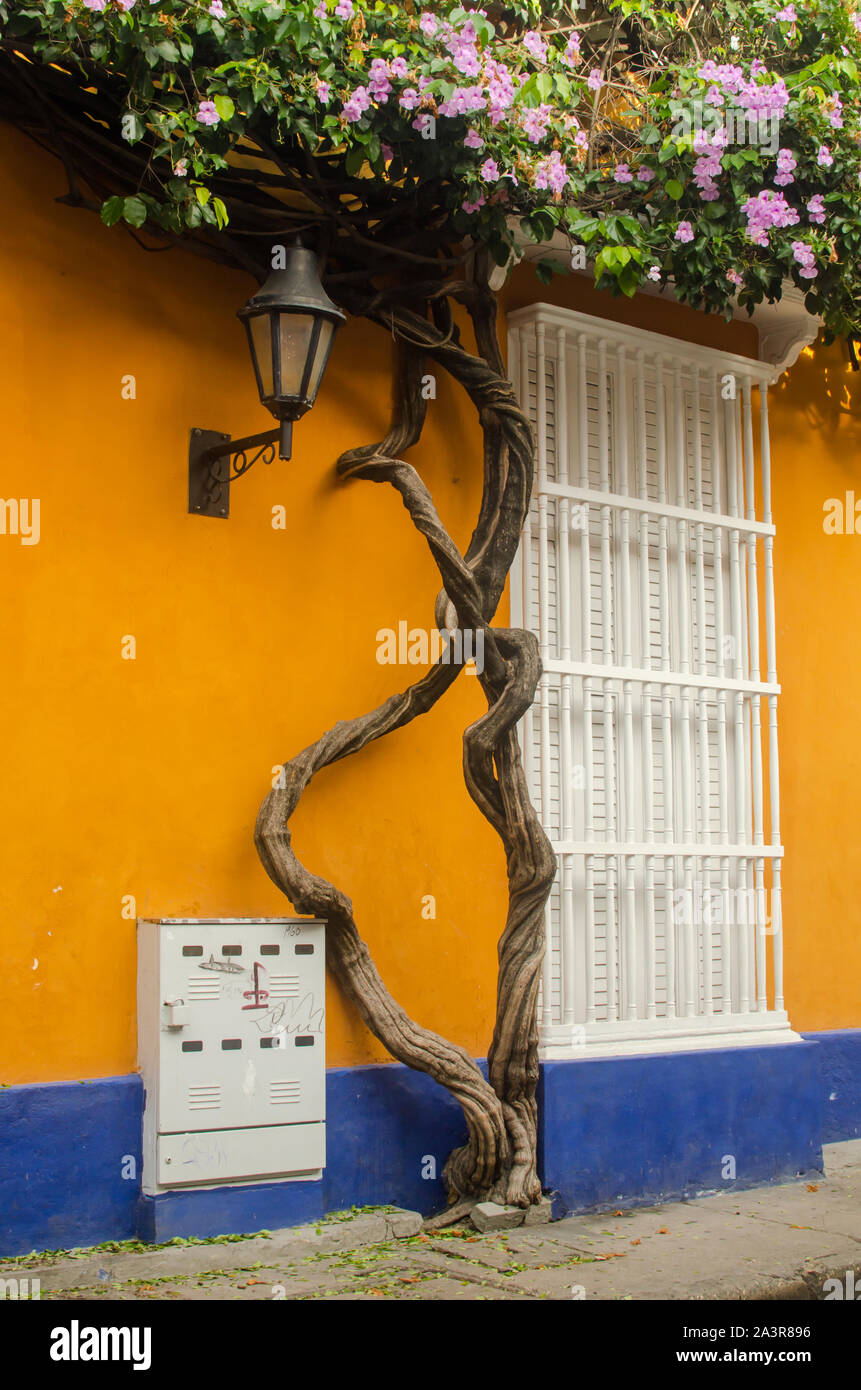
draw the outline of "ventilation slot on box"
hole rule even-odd
[[[269,994],[271,998],[295,998],[299,996],[300,984],[298,975],[278,974],[270,974],[269,979]]]
[[[219,980],[200,976],[190,976],[187,983],[187,996],[190,1001],[217,1001],[220,997],[221,984]]]
[[[301,1083],[297,1080],[271,1080],[269,1090],[271,1104],[278,1105],[298,1103],[301,1099]]]
[[[221,1104],[221,1089],[219,1084],[188,1086],[187,1091],[189,1108],[193,1110],[210,1109],[219,1109]]]

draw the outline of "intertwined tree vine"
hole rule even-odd
[[[388,992],[359,933],[348,896],[304,866],[293,851],[289,822],[303,792],[317,772],[429,711],[460,675],[457,662],[442,661],[374,711],[342,722],[285,764],[284,779],[264,800],[254,836],[264,868],[297,910],[327,918],[327,961],[342,990],[393,1057],[446,1085],[464,1109],[469,1141],[445,1165],[453,1218],[483,1196],[527,1206],[541,1196],[536,1166],[537,1007],[546,903],[556,859],[529,799],[515,730],[534,697],[542,668],[533,634],[491,626],[515,554],[532,489],[532,435],[506,374],[498,339],[491,271],[512,264],[526,243],[566,239],[604,291],[631,296],[648,280],[701,310],[722,313],[780,298],[787,281],[798,286],[831,335],[857,333],[861,251],[859,80],[861,15],[840,0],[781,4],[779,0],[589,0],[585,8],[530,0],[485,7],[356,0],[48,0],[0,0],[0,115],[62,161],[69,186],[63,201],[91,211],[153,256],[181,248],[265,280],[273,247],[296,233],[319,252],[327,290],[343,308],[396,336],[394,408],[387,438],[341,456],[340,478],[388,483],[397,490],[440,571],[435,624],[484,632],[486,660],[480,679],[488,710],[464,733],[464,778],[473,801],[500,837],[507,859],[509,906],[500,939],[497,1009],[486,1078],[465,1050],[413,1022]],[[426,408],[419,382],[429,360],[451,375],[476,406],[484,440],[482,503],[470,544],[462,554],[443,526],[427,488],[404,456],[420,437]],[[548,255],[536,267],[545,280],[559,267]],[[470,323],[476,348],[464,346],[460,324]]]

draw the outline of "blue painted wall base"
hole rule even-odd
[[[553,1218],[596,1207],[637,1205],[733,1187],[747,1187],[821,1170],[822,1098],[816,1043],[789,1044],[544,1063],[539,1086],[539,1168],[545,1189],[555,1192]]]
[[[861,1137],[861,1029],[825,1031],[802,1035],[818,1045],[823,1092],[823,1143],[830,1143]]]
[[[243,1184],[147,1197],[140,1195],[142,1088],[139,1076],[0,1088],[0,1256],[141,1236],[148,1241],[274,1228],[315,1220],[329,1210],[391,1202],[427,1213],[443,1205],[442,1165],[451,1149],[466,1139],[460,1109],[447,1092],[424,1076],[394,1064],[327,1072],[327,1165],[322,1182]],[[544,1187],[557,1193],[555,1214],[605,1205],[634,1205],[729,1186],[722,1176],[724,1155],[736,1158],[736,1187],[776,1181],[821,1167],[821,1141],[861,1135],[861,1029],[815,1034],[798,1044],[544,1063],[540,1083],[540,1170]]]

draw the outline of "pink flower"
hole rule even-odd
[[[808,279],[816,278],[818,272],[815,266],[815,256],[813,250],[803,241],[793,241],[792,246],[794,258],[801,267],[799,274],[801,278]]]
[[[466,200],[462,201],[462,208],[467,214],[472,214],[478,211],[485,203],[485,198],[482,192],[474,203]]]
[[[463,143],[465,148],[476,149],[480,149],[484,146],[484,141],[476,129],[470,128],[465,137]]]
[[[636,173],[637,180],[646,183],[650,182],[655,176],[655,172],[649,167],[644,165],[639,167]]]
[[[774,181],[777,186],[785,186],[794,182],[793,170],[796,168],[797,162],[789,149],[779,149],[777,157],[777,171]]]
[[[652,265],[649,270],[647,276],[648,279],[655,282],[659,282],[662,277],[661,267],[657,265]]]
[[[225,13],[222,0],[212,0],[212,2],[208,8],[208,13],[215,18],[221,19],[225,17]]]
[[[497,182],[500,176],[498,166],[495,160],[488,158],[481,167],[480,173],[482,178],[487,182]]]
[[[522,40],[524,45],[530,53],[537,61],[544,62],[547,55],[547,44],[538,32],[529,30],[525,33]]]
[[[381,142],[381,151],[386,162],[391,161],[394,157],[394,151],[391,146],[384,142]]]
[[[321,103],[326,103],[330,95],[330,86],[329,82],[317,79],[315,89],[317,100]]]
[[[623,184],[633,182],[633,176],[630,171],[629,167],[627,163],[621,163],[617,165],[613,175],[614,180],[618,183]]]
[[[561,56],[564,63],[571,66],[581,58],[579,34],[575,31],[570,35],[566,47]]]
[[[799,213],[786,202],[784,195],[769,189],[763,189],[755,196],[749,197],[743,205],[742,210],[747,219],[746,235],[754,244],[764,247],[769,246],[768,235],[772,227],[780,228],[794,225],[800,221]]]
[[[675,240],[681,243],[688,243],[693,240],[694,234],[692,227],[689,221],[680,221],[675,232]]]
[[[842,110],[842,103],[838,95],[834,94],[825,101],[825,108],[830,125],[834,128],[839,129],[843,127]]]
[[[832,155],[828,146],[823,144],[819,148],[817,156],[817,164],[822,167],[831,167],[834,161]]]
[[[100,12],[105,10],[106,4],[106,0],[84,0],[84,6],[90,10]]]
[[[205,100],[200,103],[196,118],[199,124],[210,126],[219,123],[220,118],[213,100]]]
[[[319,2],[315,7],[313,11],[313,16],[319,18],[325,18],[327,14],[327,10],[325,0],[319,0]]]
[[[354,10],[353,0],[339,0],[334,12],[337,17],[346,20],[352,18]]]
[[[342,107],[341,113],[342,119],[348,122],[357,122],[370,105],[370,98],[367,88],[361,85],[356,87]]]
[[[744,282],[743,277],[736,269],[730,269],[727,273],[727,278],[735,287],[741,287]]]
[[[422,31],[427,37],[431,37],[436,33],[438,25],[438,21],[432,13],[426,12],[421,15],[419,22],[419,26]]]
[[[534,182],[537,189],[549,189],[555,194],[562,194],[569,181],[569,176],[567,167],[561,159],[559,152],[554,150],[549,157],[538,165]]]
[[[775,15],[776,21],[785,22],[796,23],[798,19],[794,4],[790,3]]]
[[[391,74],[400,80],[406,77],[408,72],[408,67],[405,59],[401,55],[392,60],[390,67]]]
[[[414,88],[407,88],[401,94],[399,101],[399,106],[405,110],[411,110],[421,104],[421,98]]]
[[[181,158],[175,165],[173,169],[174,176],[182,178],[186,177],[188,173],[188,164],[187,159]]]
[[[587,78],[587,87],[596,92],[599,91],[604,84],[604,80],[599,69],[593,68],[590,72]]]
[[[521,122],[530,142],[535,144],[540,142],[548,128],[552,107],[545,103],[536,108],[525,108],[521,110],[520,115]]]
[[[807,203],[807,210],[811,222],[820,224],[825,222],[825,212],[823,195],[817,194],[812,197]]]

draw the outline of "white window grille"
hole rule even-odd
[[[536,432],[535,490],[512,580],[512,619],[538,634],[545,675],[520,729],[531,792],[558,855],[559,871],[549,900],[540,1021],[543,1056],[569,1056],[596,1045],[611,1051],[713,1045],[793,1039],[783,1001],[776,669],[767,400],[770,366],[541,304],[509,316],[510,373]]]

